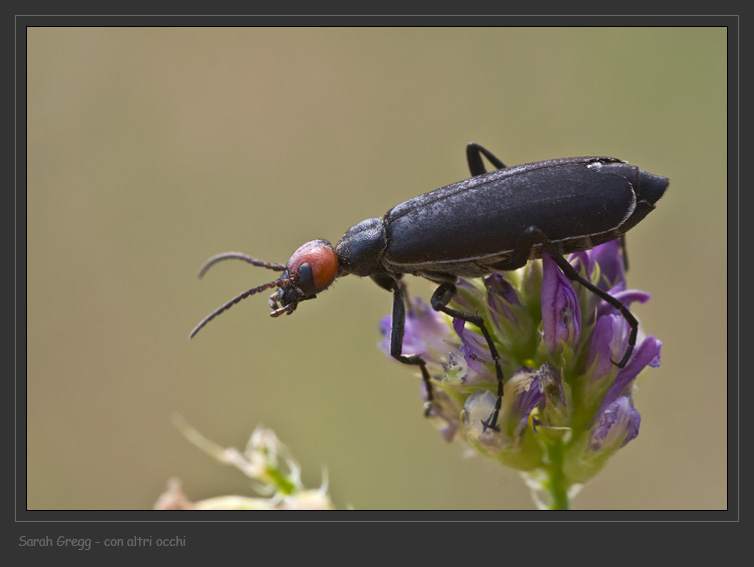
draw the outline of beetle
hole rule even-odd
[[[419,367],[427,392],[425,415],[429,415],[434,395],[427,365],[420,355],[403,353],[407,297],[403,274],[412,274],[439,284],[430,299],[433,309],[477,326],[486,340],[496,370],[497,392],[495,408],[483,425],[496,430],[502,401],[504,377],[499,355],[483,317],[449,307],[459,277],[482,277],[494,271],[513,271],[548,252],[567,278],[579,283],[619,311],[631,328],[622,360],[614,364],[623,369],[635,347],[639,323],[630,311],[616,298],[584,279],[563,255],[584,250],[623,236],[649,213],[668,188],[669,180],[612,157],[580,157],[556,159],[509,167],[481,145],[470,143],[465,150],[471,177],[418,196],[396,206],[380,217],[367,219],[349,228],[334,247],[326,240],[312,240],[299,247],[285,264],[265,262],[235,251],[212,256],[200,269],[200,278],[215,262],[237,258],[258,267],[283,272],[280,278],[241,293],[205,317],[190,333],[190,339],[213,318],[247,297],[275,287],[269,301],[272,317],[293,313],[300,302],[313,299],[340,277],[350,274],[369,278],[393,295],[390,355],[400,362]],[[497,168],[487,173],[483,156]]]

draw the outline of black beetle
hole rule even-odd
[[[550,160],[509,167],[482,146],[472,143],[467,146],[467,159],[472,177],[415,197],[389,210],[382,218],[370,218],[350,228],[333,248],[327,240],[311,240],[296,250],[286,265],[264,262],[236,252],[223,253],[209,259],[199,272],[200,276],[217,261],[234,258],[283,273],[279,279],[245,291],[204,318],[191,332],[190,338],[216,316],[247,297],[273,287],[279,288],[270,296],[271,317],[292,313],[301,301],[312,299],[331,285],[336,278],[349,274],[370,277],[381,287],[393,293],[392,325],[390,343],[391,355],[404,364],[420,366],[428,397],[425,414],[429,413],[433,397],[429,371],[420,355],[402,354],[407,298],[402,276],[410,273],[440,284],[430,299],[434,309],[476,325],[484,335],[496,367],[497,401],[493,412],[483,424],[496,429],[503,391],[503,375],[498,353],[482,317],[447,307],[456,292],[456,282],[459,277],[480,277],[495,271],[515,270],[547,251],[568,278],[579,283],[619,310],[631,327],[626,350],[617,366],[624,368],[635,346],[639,322],[620,301],[583,279],[563,255],[584,250],[622,236],[652,211],[668,186],[669,180],[612,157],[581,157]],[[498,170],[487,172],[481,156],[485,156]]]

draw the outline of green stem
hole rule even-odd
[[[568,487],[563,469],[564,451],[564,445],[562,440],[554,440],[546,446],[550,464],[547,471],[549,477],[547,485],[549,496],[548,510],[568,510],[570,506],[568,494]]]

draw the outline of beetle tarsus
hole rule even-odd
[[[490,428],[495,429],[502,402],[504,377],[498,352],[482,317],[478,315],[464,312],[451,308],[447,306],[458,291],[454,283],[442,283],[432,295],[431,302],[433,309],[470,323],[478,327],[481,331],[487,343],[492,358],[495,365],[497,381],[497,396],[495,410],[488,420]]]
[[[428,418],[429,417],[430,417],[432,406],[433,408],[433,403],[430,401],[426,401],[424,404],[424,417]]]
[[[499,414],[498,410],[494,410],[496,411],[486,420],[481,420],[483,428],[483,434],[487,429],[491,429],[496,432],[499,433],[501,429],[500,428],[499,424],[496,423]]]

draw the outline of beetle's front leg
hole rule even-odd
[[[405,332],[406,306],[407,299],[405,285],[401,279],[389,274],[382,273],[373,275],[372,279],[381,287],[393,292],[393,302],[390,341],[390,355],[403,364],[419,366],[425,386],[427,398],[425,405],[425,417],[428,417],[434,397],[431,379],[426,362],[420,355],[404,355],[402,351],[403,341]]]
[[[497,397],[495,406],[493,412],[487,420],[482,422],[485,428],[488,427],[494,430],[499,431],[497,423],[502,403],[504,377],[500,361],[500,357],[493,342],[492,338],[481,316],[457,310],[447,306],[458,291],[454,283],[442,283],[434,292],[431,299],[431,304],[434,309],[445,313],[451,316],[473,324],[480,328],[490,350],[491,356],[495,364],[497,379]]]

